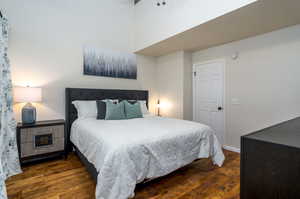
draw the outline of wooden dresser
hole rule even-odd
[[[242,137],[241,142],[241,199],[300,199],[300,117],[271,127],[270,127]]]
[[[21,164],[29,163],[64,155],[66,155],[65,144],[66,139],[65,136],[65,124],[64,120],[50,120],[48,121],[40,121],[33,124],[26,125],[19,123],[17,127],[17,140],[20,159]]]

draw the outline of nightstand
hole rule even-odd
[[[22,166],[27,163],[31,163],[52,158],[65,156],[66,159],[67,155],[66,148],[66,144],[65,121],[63,120],[50,120],[48,121],[39,121],[33,124],[26,124],[18,123],[17,128],[17,141],[19,153],[20,162]]]

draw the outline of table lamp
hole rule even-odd
[[[157,116],[160,116],[160,110],[161,106],[160,101],[158,98],[157,105],[157,114],[158,112]]]
[[[27,86],[29,87],[15,87],[14,90],[14,98],[15,102],[23,102],[27,103],[22,109],[22,123],[25,124],[32,124],[36,122],[36,108],[30,103],[33,102],[41,102],[42,100],[42,90],[41,88],[31,87]]]

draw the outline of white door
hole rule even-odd
[[[194,102],[193,103],[194,107],[193,112],[194,121],[202,123],[207,125],[211,127],[215,132],[219,140],[222,145],[224,144],[225,125],[224,124],[225,119],[224,108],[224,75],[225,61],[211,61],[209,62],[196,64],[194,65],[193,92],[194,97],[193,98]]]

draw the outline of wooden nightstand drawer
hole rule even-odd
[[[21,143],[33,142],[34,138],[36,135],[53,134],[53,138],[63,138],[64,136],[64,125],[60,125],[56,126],[51,126],[41,127],[31,128],[21,129]]]
[[[54,138],[51,145],[43,146],[36,146],[35,142],[31,142],[23,143],[21,145],[21,158],[37,155],[54,152],[61,151],[65,150],[64,149],[64,138]]]
[[[26,124],[18,123],[17,130],[17,140],[20,160],[21,164],[29,163],[52,158],[56,157],[67,156],[65,144],[66,137],[65,130],[65,120],[50,120],[48,121],[39,121],[33,124]]]

